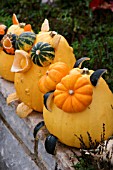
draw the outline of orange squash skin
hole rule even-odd
[[[15,79],[14,83],[16,90],[16,92],[19,97],[20,101],[22,101],[31,108],[32,108],[37,111],[40,112],[42,112],[43,104],[43,96],[40,90],[39,89],[38,85],[38,81],[41,76],[45,74],[47,68],[46,67],[42,68],[43,67],[38,67],[38,66],[32,63],[32,67],[31,68],[28,72],[22,73],[15,73]],[[27,80],[29,81],[26,81]]]
[[[14,58],[14,55],[9,55],[4,52],[5,51],[0,51],[0,76],[4,78],[6,80],[13,82],[14,80],[14,73],[10,71]]]

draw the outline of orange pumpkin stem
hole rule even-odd
[[[13,14],[12,21],[14,25],[18,25],[19,23],[19,22],[15,14]]]
[[[74,90],[69,90],[69,94],[71,95],[74,94]]]

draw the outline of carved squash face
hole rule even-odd
[[[39,34],[37,34],[35,43],[30,53],[25,53],[21,50],[17,50],[16,49],[14,62],[11,70],[14,72],[18,72],[16,73],[15,74],[15,86],[17,94],[22,102],[23,102],[31,108],[37,111],[42,112],[43,110],[43,95],[40,91],[38,86],[38,82],[40,78],[44,75],[50,65],[53,64],[58,61],[64,61],[69,67],[69,69],[73,68],[73,66],[75,62],[75,57],[72,49],[67,42],[64,37],[58,34],[57,37],[58,35],[57,39],[54,35],[51,36],[49,31],[48,30],[48,25],[49,24],[45,23],[46,27],[46,30],[43,24],[43,28]],[[17,66],[17,63],[21,63],[19,64]],[[47,22],[47,20],[44,21]],[[28,93],[26,91],[27,89]]]
[[[45,106],[43,110],[43,115],[45,124],[50,133],[57,137],[61,142],[67,145],[79,148],[81,147],[79,139],[83,140],[85,146],[90,147],[91,141],[89,141],[89,136],[95,144],[95,141],[100,142],[101,140],[103,129],[103,125],[105,125],[105,139],[106,139],[113,134],[113,95],[104,79],[100,77],[105,71],[105,69],[100,69],[96,71],[86,69],[77,68],[73,68],[68,75],[62,78],[60,82],[56,86],[55,91],[51,93],[49,98],[49,92],[44,95],[44,100]]]
[[[13,63],[14,58],[15,50],[12,44],[14,41],[14,37],[15,35],[19,35],[24,32],[27,31],[32,31],[31,26],[32,25],[27,24],[26,26],[25,22],[23,25],[23,23],[19,23],[19,22],[15,14],[13,14],[12,21],[13,24],[6,30],[8,31],[4,33],[7,33],[2,37],[1,41],[2,45],[2,48],[0,50],[0,76],[1,76],[5,79],[9,81],[15,82],[14,81],[14,73],[10,71],[11,69],[11,67]]]

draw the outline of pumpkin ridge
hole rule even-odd
[[[89,85],[89,80],[88,79],[84,77],[80,77],[79,80],[78,78],[75,84],[74,89],[76,90],[82,87],[83,86],[87,85],[88,83]]]
[[[83,109],[81,111],[81,108],[87,107],[73,95],[72,98],[72,106],[75,113],[77,112],[81,112]]]
[[[84,105],[86,107],[90,105],[92,101],[92,96],[90,95],[84,95],[80,94],[79,93],[79,97],[76,93],[74,96],[76,97],[78,101]],[[85,97],[86,96],[86,99],[88,100],[81,100],[81,98],[83,99],[83,95]],[[86,102],[87,101],[87,104]],[[81,96],[81,97],[80,97],[80,96]]]
[[[53,69],[51,73],[51,71],[48,71],[48,76],[52,79],[53,79],[54,82],[59,82],[59,80],[56,80],[55,74],[58,78],[59,76],[59,79],[61,79],[63,75],[62,73],[62,76],[60,71],[60,73],[55,69]]]
[[[55,90],[56,82],[55,84],[55,80],[54,82],[50,77],[47,76],[45,81],[47,88],[48,86],[50,90]]]
[[[41,82],[44,82],[42,83],[40,85],[40,79],[38,83],[39,89],[40,91],[45,94],[47,92],[51,90],[48,85],[47,87],[45,84],[46,83],[44,83],[46,75],[45,75],[41,77]]]
[[[74,112],[74,110],[72,104],[72,97],[70,96],[68,96],[65,100],[62,106],[62,110],[67,112],[71,112],[69,113]]]
[[[64,86],[67,88],[65,89],[71,89],[69,90],[74,89],[74,83],[75,85],[77,80],[76,80],[77,79],[82,76],[79,74],[77,75],[76,75],[76,79],[75,78],[74,80],[75,75],[67,75],[61,79],[61,83],[65,85]]]
[[[54,96],[59,95],[59,94],[62,95],[63,93],[67,93],[67,94],[69,93],[60,89],[59,91],[58,89],[54,91]]]
[[[58,94],[57,96],[54,96],[54,102],[61,110],[62,108],[62,106],[64,102],[68,96],[68,93],[64,93],[66,92],[62,93],[62,95]]]
[[[87,84],[84,86],[79,87],[81,88],[74,89],[75,93],[76,93],[80,94],[82,91],[82,94],[86,95],[84,94],[91,95],[93,94],[93,91],[91,85]]]
[[[67,90],[65,86],[63,85],[65,84],[59,83],[57,85],[57,90],[67,91],[65,90]]]

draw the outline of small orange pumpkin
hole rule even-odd
[[[57,62],[55,63],[50,65],[44,76],[41,77],[38,83],[39,88],[42,93],[45,93],[52,90],[55,90],[56,86],[56,84],[58,84],[60,82],[61,78],[68,74],[69,72],[69,68],[67,64],[62,62]]]
[[[84,77],[80,74],[69,74],[61,79],[61,82],[56,85],[56,89],[54,93],[54,102],[58,108],[59,108],[66,112],[73,113],[80,112],[86,109],[89,104],[90,104],[92,100],[93,88],[89,80],[85,77]],[[76,70],[75,71],[76,73]]]

